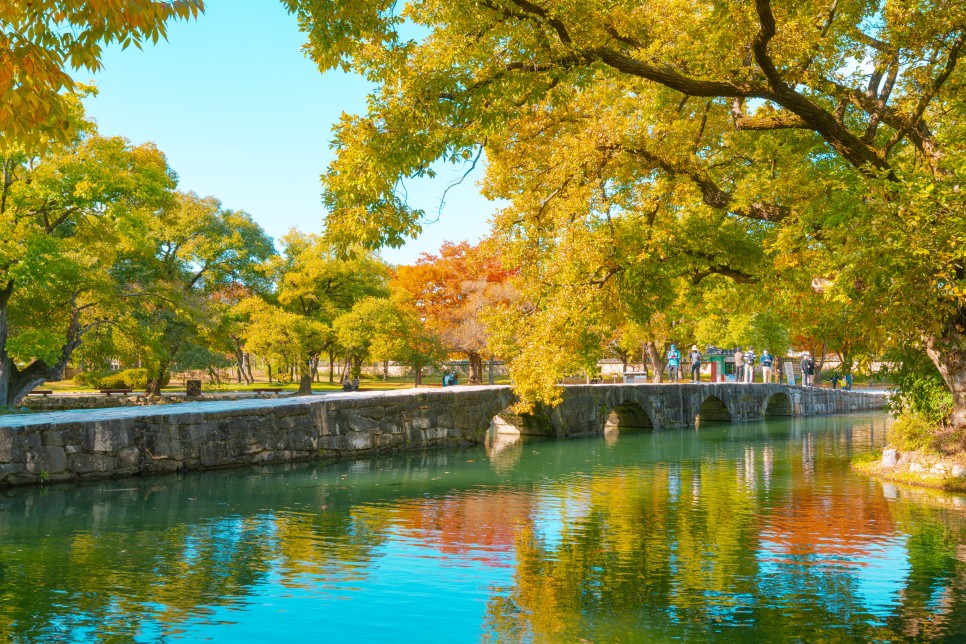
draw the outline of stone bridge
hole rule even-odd
[[[887,403],[884,395],[771,385],[722,383],[718,384],[668,384],[586,385],[565,387],[563,402],[555,408],[538,408],[534,415],[518,416],[508,410],[516,399],[510,387],[465,387],[323,395],[274,399],[182,403],[167,405],[0,416],[0,485],[30,484],[207,469],[483,443],[492,424],[498,431],[537,436],[562,437],[602,434],[607,430],[635,428],[659,429],[705,422],[741,422],[773,416],[834,414],[883,408]]]

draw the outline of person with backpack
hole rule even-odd
[[[774,357],[770,354],[768,350],[764,349],[760,359],[760,363],[762,371],[763,383],[766,384],[770,384],[772,380]]]
[[[691,382],[696,383],[700,382],[701,355],[696,345],[692,345],[689,357],[691,364]]]
[[[744,353],[745,373],[745,382],[750,384],[754,382],[755,363],[756,357],[757,357],[752,347],[750,345]]]
[[[667,362],[669,373],[669,381],[677,383],[679,380],[680,364],[681,356],[680,352],[672,342],[668,351],[667,358]]]
[[[814,362],[809,352],[805,351],[803,354],[800,365],[802,373],[802,385],[806,387],[813,387],[814,367],[815,369]]]

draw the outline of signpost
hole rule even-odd
[[[794,386],[796,383],[796,379],[794,371],[794,366],[791,360],[784,360],[783,362],[785,375],[786,379],[786,383],[790,386]]]

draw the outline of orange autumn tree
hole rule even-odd
[[[394,285],[410,293],[428,328],[437,334],[451,352],[467,355],[470,368],[470,384],[482,384],[483,356],[487,352],[489,337],[480,314],[495,303],[512,299],[514,293],[508,281],[512,274],[484,244],[473,246],[466,242],[443,242],[438,255],[424,253],[414,265],[400,266],[394,280]]]

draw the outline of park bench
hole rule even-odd
[[[101,389],[99,393],[105,394],[109,396],[113,394],[117,394],[122,395],[130,394],[133,390],[129,389]]]
[[[253,388],[252,391],[256,393],[279,393],[283,391],[283,388]]]
[[[33,390],[28,393],[28,397],[30,395],[41,395],[45,397],[49,396],[49,395],[53,394],[53,390]]]

